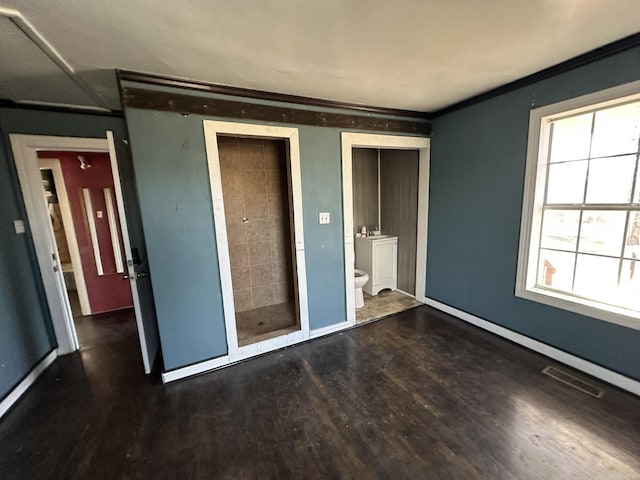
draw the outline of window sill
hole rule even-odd
[[[516,289],[515,296],[564,310],[580,314],[636,330],[640,330],[640,312],[604,304],[563,294],[559,292],[556,292],[534,287],[526,289]]]

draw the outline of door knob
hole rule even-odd
[[[146,272],[137,272],[136,275],[137,278],[148,277],[148,273]]]
[[[122,276],[123,281],[124,280],[126,280],[130,278],[129,275],[125,274]]]

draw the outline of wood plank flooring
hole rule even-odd
[[[380,321],[274,353],[221,370],[164,386],[143,376],[132,315],[126,312],[79,326],[82,352],[59,359],[0,423],[0,477],[4,479],[294,479],[640,479],[640,399],[596,382],[606,393],[598,400],[541,374],[542,367],[556,363],[423,306]]]

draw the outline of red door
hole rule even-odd
[[[122,235],[118,217],[112,172],[108,153],[42,151],[37,153],[39,158],[59,158],[67,192],[90,305],[91,313],[95,314],[132,307],[133,303],[129,281],[124,281],[123,276],[126,271],[122,242]]]

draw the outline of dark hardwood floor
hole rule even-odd
[[[594,381],[606,392],[599,400],[541,374],[541,369],[553,362],[424,306],[369,324],[201,376],[163,386],[143,375],[133,319],[129,312],[79,322],[82,352],[58,359],[0,423],[0,477],[4,479],[167,479],[212,478],[497,479],[640,479],[640,399]]]

